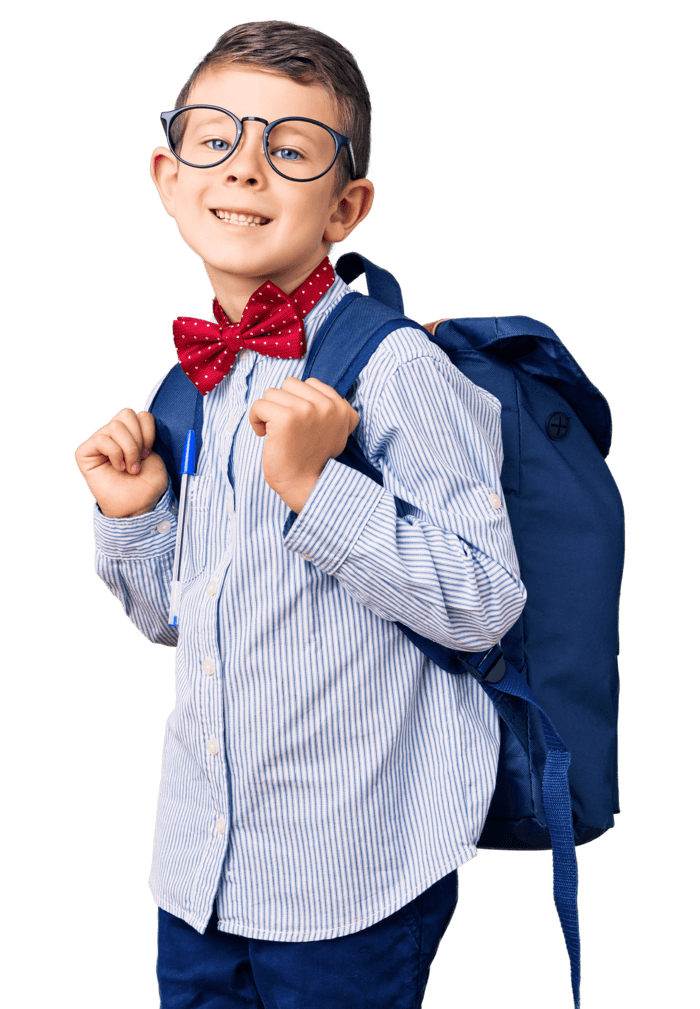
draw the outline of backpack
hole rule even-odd
[[[446,320],[429,325],[425,330],[464,375],[500,400],[504,459],[501,480],[527,599],[523,613],[499,644],[485,653],[453,652],[398,623],[399,627],[420,650],[451,675],[475,675],[496,706],[501,725],[501,742],[495,790],[478,847],[495,849],[553,849],[554,898],[569,954],[574,1005],[579,1008],[580,966],[575,845],[589,842],[613,826],[617,811],[618,606],[624,553],[623,508],[617,488],[605,462],[611,439],[610,408],[550,328],[525,316]],[[407,324],[400,288],[394,277],[355,252],[340,257],[335,270],[349,284],[364,271],[370,297],[352,291],[341,300],[314,338],[302,379],[315,376],[345,397],[383,337]],[[180,459],[188,430],[195,431],[195,459],[201,446],[203,398],[178,364],[167,374],[151,405],[157,433],[153,448],[166,464],[176,496],[180,487]],[[352,435],[338,460],[382,484],[382,476],[366,461]]]

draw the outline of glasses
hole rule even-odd
[[[170,149],[179,161],[191,167],[206,168],[221,164],[235,153],[242,135],[244,122],[253,121],[265,124],[262,140],[264,154],[272,169],[284,178],[299,182],[313,181],[325,175],[334,165],[342,148],[347,147],[351,167],[352,179],[356,178],[355,162],[350,139],[316,120],[298,117],[287,117],[270,122],[252,115],[240,119],[227,110],[219,107],[206,105],[192,105],[161,114],[161,120]]]

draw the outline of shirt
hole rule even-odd
[[[449,675],[424,656],[395,625],[397,621],[450,648],[475,651],[493,646],[516,620],[526,602],[499,479],[502,457],[499,402],[460,373],[424,332],[407,323],[380,344],[347,397],[361,418],[353,434],[371,464],[383,473],[384,486],[330,458],[297,518],[264,480],[261,439],[247,420],[251,404],[268,389],[304,372],[305,359],[278,359],[243,350],[230,374],[206,397],[198,473],[190,482],[179,629],[167,625],[178,507],[170,487],[151,514],[112,520],[95,508],[96,569],[139,629],[154,642],[176,646],[176,707],[167,721],[150,887],[157,904],[204,933],[216,898],[220,930],[256,938],[297,942],[332,938],[361,930],[389,915],[474,855],[493,791],[500,742],[496,709],[474,677]],[[338,277],[305,320],[308,344],[348,288]]]

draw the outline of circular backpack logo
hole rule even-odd
[[[570,429],[570,417],[563,412],[557,411],[550,415],[546,423],[546,430],[548,435],[551,439],[556,441],[561,440],[567,435]]]

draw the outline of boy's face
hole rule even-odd
[[[230,286],[230,282],[271,279],[284,289],[299,276],[301,282],[326,254],[331,243],[342,240],[370,209],[373,189],[367,180],[352,181],[333,199],[337,166],[318,179],[308,182],[292,181],[277,174],[268,164],[262,145],[263,123],[244,122],[243,135],[233,155],[219,165],[202,169],[181,164],[165,147],[154,151],[152,172],[167,211],[175,218],[183,239],[203,260],[215,288]],[[232,67],[209,70],[198,80],[186,103],[215,105],[233,112],[237,117],[256,116],[271,121],[292,115],[317,120],[342,133],[334,102],[321,87],[301,85],[287,78],[256,70]],[[233,223],[221,218],[233,214],[249,214],[268,222],[255,227]]]

